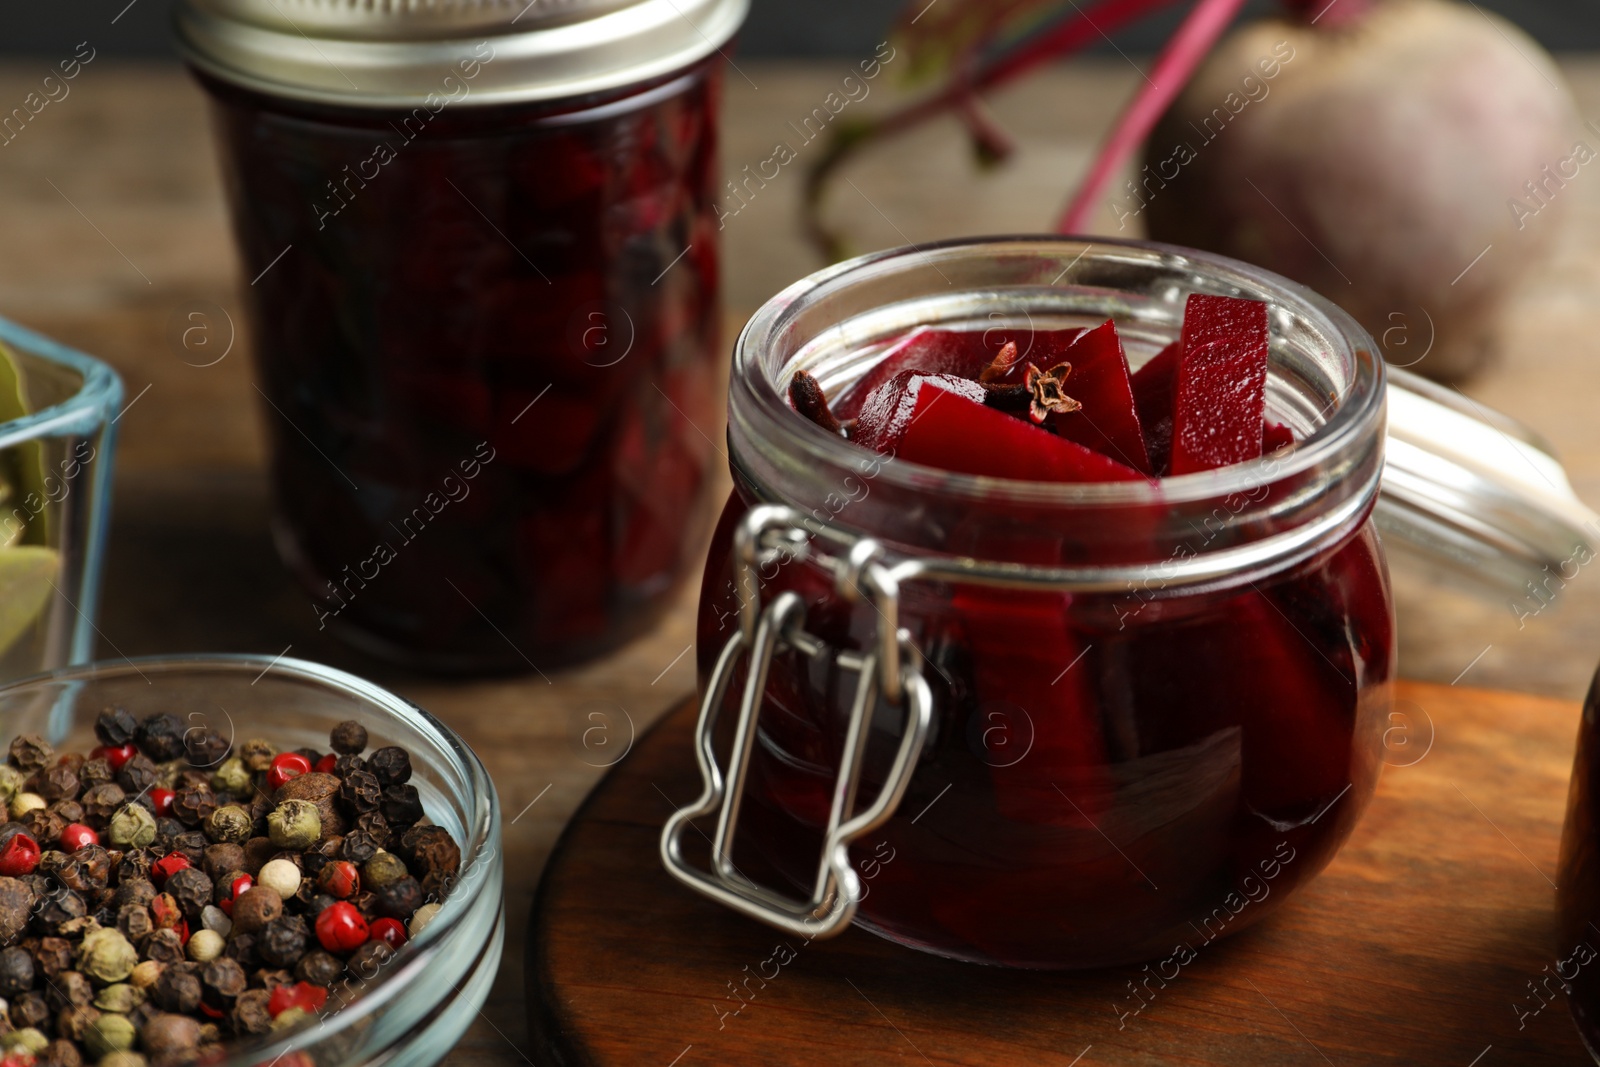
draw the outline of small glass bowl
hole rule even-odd
[[[93,654],[94,628],[108,520],[116,418],[124,397],[121,379],[104,363],[0,317],[0,339],[15,359],[15,371],[0,357],[0,681],[87,660]],[[28,414],[16,415],[18,393]]]
[[[460,876],[435,919],[340,1011],[327,1011],[316,1024],[285,1034],[229,1043],[213,1067],[252,1067],[281,1062],[286,1067],[341,1067],[382,1062],[385,1067],[431,1067],[457,1043],[485,1001],[498,969],[504,938],[500,805],[493,783],[476,755],[455,733],[426,712],[389,691],[353,675],[307,661],[244,655],[191,655],[95,663],[40,675],[0,687],[0,721],[7,736],[37,731],[58,747],[86,750],[96,744],[91,728],[98,713],[109,705],[121,705],[138,717],[168,711],[198,729],[216,729],[237,743],[262,736],[280,747],[327,747],[329,730],[343,720],[359,720],[369,732],[369,749],[396,744],[410,753],[415,784],[430,820],[448,829],[462,848]]]

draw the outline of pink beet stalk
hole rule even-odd
[[[1082,233],[1106,187],[1145,138],[1189,80],[1190,76],[1234,19],[1245,0],[1199,0],[1158,56],[1153,70],[1107,136],[1077,192],[1057,223],[1056,231],[1066,234]]]

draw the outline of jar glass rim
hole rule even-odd
[[[1325,298],[1279,275],[1228,257],[1159,243],[1107,238],[1025,234],[961,238],[881,250],[838,263],[802,278],[770,299],[747,322],[735,344],[729,406],[730,429],[749,429],[747,437],[784,452],[814,454],[843,466],[858,462],[864,451],[841,437],[826,434],[795,414],[771,372],[771,354],[784,346],[799,312],[846,287],[901,268],[909,261],[921,261],[935,269],[964,258],[1033,256],[1066,264],[1051,286],[1057,285],[1084,261],[1126,261],[1189,276],[1195,284],[1186,291],[1230,292],[1256,299],[1315,323],[1324,336],[1338,339],[1347,350],[1348,370],[1325,421],[1288,452],[1217,469],[1147,481],[1088,483],[1031,482],[955,473],[898,460],[885,464],[875,477],[908,489],[931,489],[944,497],[1045,506],[1100,508],[1204,501],[1250,490],[1264,481],[1303,474],[1329,462],[1355,440],[1383,434],[1386,372],[1371,337],[1350,315]]]

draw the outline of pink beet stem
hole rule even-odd
[[[1188,81],[1191,75],[1233,20],[1245,0],[1199,0],[1158,56],[1153,70],[1107,136],[1077,192],[1057,223],[1057,232],[1071,234],[1082,232],[1105,188],[1145,138]]]

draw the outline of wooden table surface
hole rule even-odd
[[[602,662],[543,678],[454,683],[408,675],[347,650],[318,632],[312,609],[276,561],[267,531],[261,410],[250,380],[248,343],[228,335],[241,324],[239,271],[226,224],[203,99],[184,73],[172,67],[120,65],[100,57],[0,152],[0,312],[111,361],[128,385],[101,631],[104,657],[201,650],[282,653],[332,662],[387,684],[451,722],[479,750],[500,785],[507,821],[509,951],[491,1003],[451,1062],[510,1064],[526,1060],[527,1040],[520,974],[526,914],[541,866],[563,824],[608,762],[692,686],[691,586],[658,630]],[[1039,230],[1047,226],[1110,117],[1141,75],[1115,58],[1056,71],[996,97],[994,110],[1021,146],[1016,160],[999,172],[979,174],[954,123],[936,123],[852,166],[828,205],[863,249],[965,233]],[[1540,428],[1565,456],[1580,495],[1600,503],[1600,425],[1589,409],[1600,385],[1595,339],[1600,333],[1600,260],[1591,237],[1600,227],[1600,180],[1589,175],[1562,193],[1577,201],[1558,258],[1530,282],[1508,319],[1508,360],[1467,392]],[[1414,677],[1577,697],[1582,692],[1600,646],[1600,581],[1581,576],[1551,609],[1520,628],[1505,604],[1481,604],[1399,574],[1403,671]],[[794,225],[800,179],[793,165],[726,225],[725,238],[728,319],[735,324],[775,290],[818,265]],[[853,65],[841,59],[794,66],[745,62],[727,80],[725,158],[730,175],[767,158],[791,119],[816,107]],[[196,368],[177,339],[185,313],[218,306],[216,365]],[[0,66],[0,112],[19,104],[54,64],[43,59]],[[1600,114],[1600,60],[1566,64],[1586,114]],[[610,712],[616,727],[604,748],[579,743],[594,710]]]

